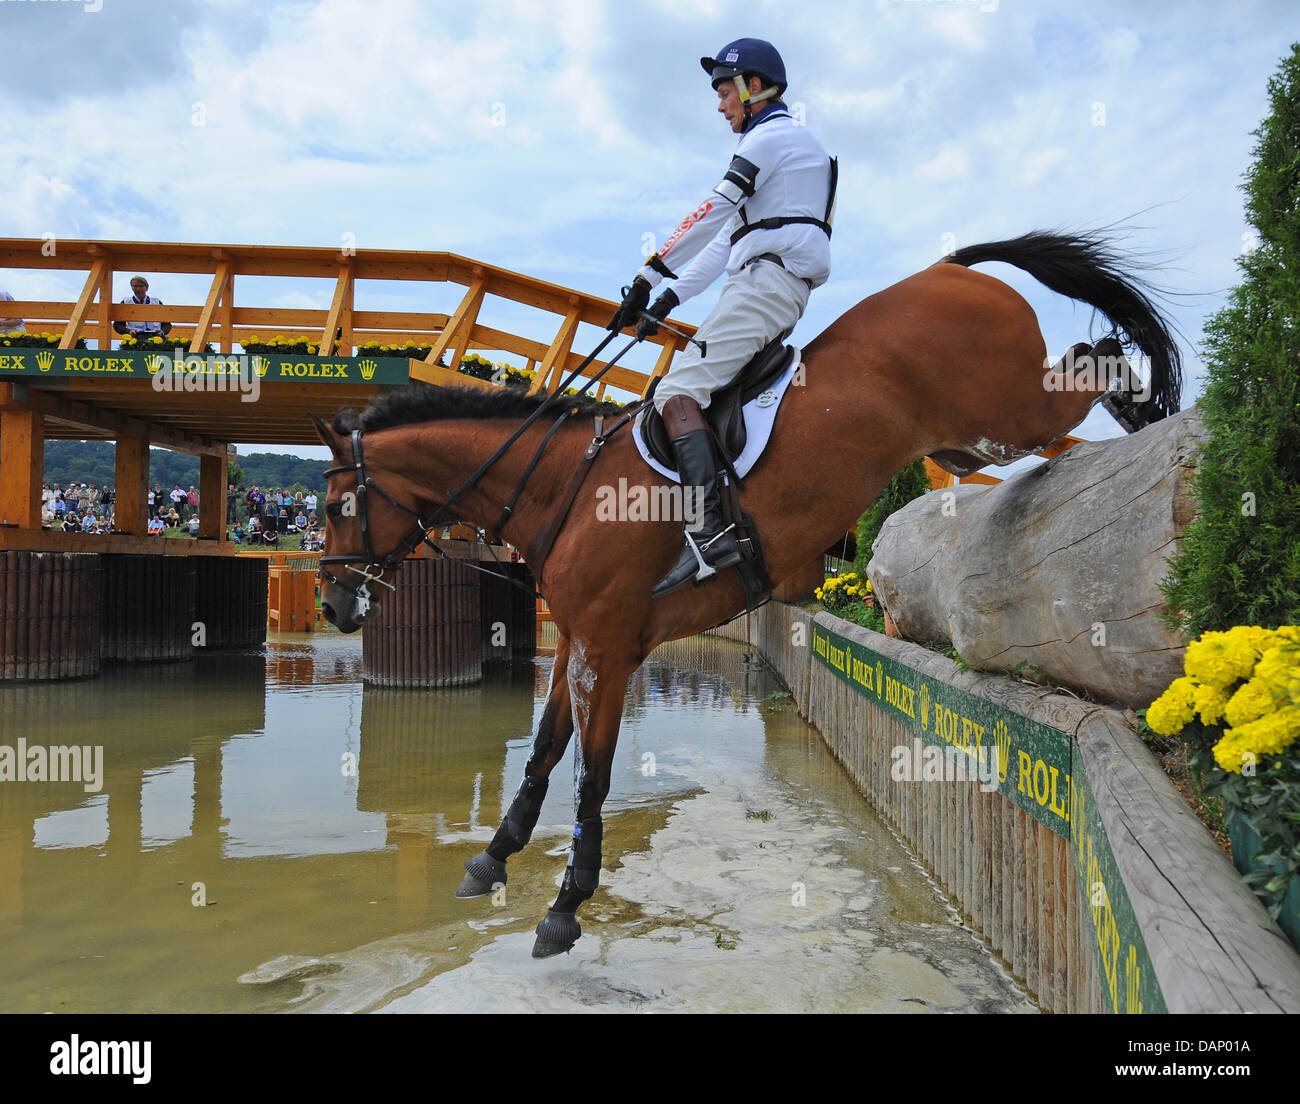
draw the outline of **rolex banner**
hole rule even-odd
[[[351,358],[310,356],[299,354],[177,354],[172,352],[132,351],[59,350],[24,347],[1,347],[0,352],[0,378],[79,378],[100,377],[148,379],[162,371],[209,376],[254,376],[265,383],[292,382],[364,384],[404,384],[409,382],[409,359],[402,357]]]
[[[1138,924],[1084,772],[1072,769],[1077,752],[1070,735],[928,676],[837,633],[815,620],[811,625],[813,658],[890,717],[921,739],[915,750],[900,745],[894,757],[909,759],[893,776],[925,781],[927,774],[909,763],[923,747],[939,747],[947,760],[966,765],[963,778],[1003,797],[1069,841],[1076,877],[1091,913],[1091,928],[1101,973],[1104,998],[1113,1012],[1163,1012],[1167,1010]]]

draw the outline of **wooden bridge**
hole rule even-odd
[[[24,319],[28,334],[53,333],[59,338],[52,357],[35,348],[0,347],[0,549],[230,555],[224,529],[226,476],[231,443],[317,444],[308,413],[331,414],[340,408],[363,404],[393,384],[416,380],[474,386],[496,386],[438,366],[441,359],[456,367],[467,353],[507,354],[520,370],[536,374],[530,389],[553,391],[582,358],[573,348],[580,324],[603,328],[617,304],[454,254],[437,252],[165,243],[0,239],[0,268],[19,270],[4,315]],[[100,536],[41,532],[40,509],[44,440],[61,438],[116,441],[116,533]],[[259,400],[246,403],[238,390],[166,391],[153,386],[159,353],[123,351],[113,324],[147,321],[172,324],[170,339],[181,338],[197,356],[209,346],[225,356],[273,336],[315,344],[316,354],[268,354],[259,360]],[[164,542],[146,537],[147,479],[151,444],[200,456],[200,540]],[[357,285],[400,280],[418,285],[418,296],[432,302],[441,283],[464,288],[451,312],[357,310]],[[208,291],[202,303],[155,305],[114,302],[127,294],[126,278],[145,273],[154,289],[165,291],[169,276],[211,275]],[[603,398],[609,386],[640,397],[654,376],[665,373],[685,340],[664,330],[647,342],[659,350],[650,372],[616,365],[600,380],[595,393]],[[268,306],[280,289],[265,279],[329,278],[334,286],[328,310]],[[84,283],[75,302],[23,298],[22,271],[84,271]],[[537,319],[542,338],[487,325],[484,306],[493,304]],[[430,350],[418,360],[396,352],[358,357],[358,349],[410,343]],[[236,301],[236,283],[242,279],[261,302]],[[605,366],[596,359],[583,374],[586,379]]]

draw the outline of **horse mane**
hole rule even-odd
[[[525,419],[549,396],[527,394],[517,388],[484,388],[438,386],[417,382],[400,388],[375,400],[363,411],[345,410],[335,416],[332,428],[338,434],[348,434],[357,429],[367,432],[444,420]],[[557,415],[566,406],[581,414],[607,414],[619,408],[617,404],[583,395],[553,404]]]

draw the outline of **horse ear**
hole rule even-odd
[[[322,442],[331,449],[331,451],[337,453],[338,449],[339,437],[323,420],[313,413],[308,413]]]

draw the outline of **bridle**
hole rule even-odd
[[[422,544],[428,544],[439,552],[443,552],[428,535],[451,504],[450,498],[427,520],[419,512],[393,498],[366,472],[361,429],[354,429],[350,434],[353,463],[330,467],[323,473],[326,478],[348,471],[356,472],[356,508],[363,540],[364,556],[344,554],[320,556],[321,575],[330,582],[353,595],[357,600],[357,615],[363,615],[370,609],[369,583],[375,582],[394,590],[396,585],[381,578],[387,572],[395,572],[403,559],[411,554]],[[402,537],[391,551],[381,557],[375,552],[370,531],[367,501],[371,489],[393,506],[415,518],[415,525]],[[342,564],[362,577],[359,585],[353,586],[326,569],[326,564]],[[365,561],[366,566],[358,569],[354,564]]]

